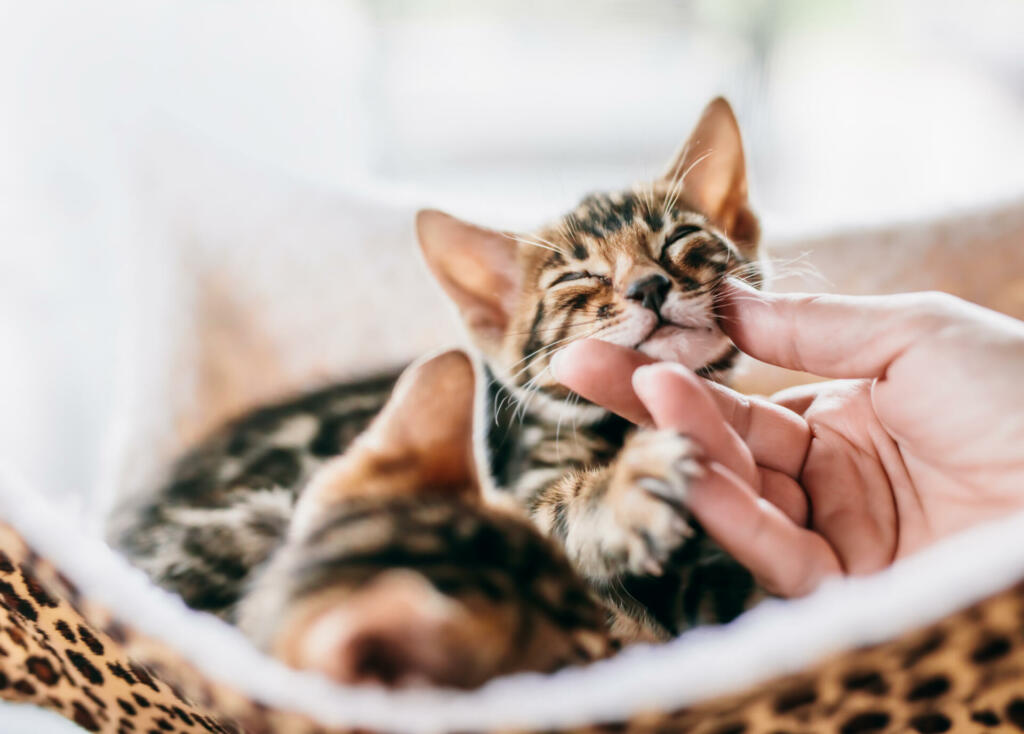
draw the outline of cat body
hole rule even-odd
[[[571,342],[589,337],[636,349],[654,358],[679,362],[709,379],[726,380],[739,354],[720,328],[715,311],[715,288],[731,275],[759,285],[763,274],[758,256],[759,225],[747,202],[745,163],[738,125],[726,101],[717,98],[707,107],[690,138],[659,179],[618,193],[588,195],[573,212],[529,235],[498,232],[463,222],[437,211],[420,212],[416,227],[427,264],[457,308],[492,377],[487,412],[495,427],[487,433],[491,472],[500,502],[512,498],[544,533],[562,543],[574,565],[625,621],[638,625],[639,637],[664,639],[694,624],[728,621],[761,596],[749,574],[706,538],[686,512],[687,491],[698,468],[696,446],[676,433],[632,427],[600,407],[582,401],[557,382],[550,369],[552,357]]]
[[[757,222],[747,205],[743,154],[735,119],[723,99],[710,104],[690,139],[661,179],[625,192],[592,195],[555,224],[530,235],[512,235],[481,228],[435,211],[420,212],[416,227],[427,264],[459,310],[484,364],[477,403],[488,476],[477,483],[480,503],[437,510],[431,532],[443,539],[456,518],[500,536],[530,535],[505,522],[510,506],[556,545],[538,545],[533,563],[493,566],[483,575],[472,571],[478,558],[468,545],[464,574],[486,598],[484,575],[505,573],[508,589],[531,589],[531,574],[552,563],[561,571],[545,576],[558,597],[575,599],[560,634],[555,623],[546,636],[565,639],[567,629],[592,628],[595,591],[602,601],[601,623],[626,639],[662,640],[694,624],[728,621],[758,597],[750,575],[705,537],[686,512],[687,490],[698,469],[696,447],[682,435],[636,427],[567,391],[551,375],[550,360],[562,346],[581,338],[599,338],[682,363],[711,379],[725,379],[738,354],[718,326],[714,309],[715,288],[728,274],[758,281]],[[416,476],[417,493],[395,500],[403,466],[370,461],[368,473],[332,479],[338,464],[350,466],[388,422],[386,405],[397,375],[391,374],[330,388],[254,412],[214,434],[175,466],[166,485],[139,503],[120,510],[111,541],[160,585],[179,593],[188,604],[239,624],[252,638],[272,650],[291,603],[311,592],[297,581],[309,577],[343,589],[341,607],[358,608],[347,588],[366,586],[392,566],[415,571],[415,559],[397,529],[419,512],[416,498],[431,498],[433,483]],[[331,531],[340,523],[374,546],[375,560],[353,576],[314,573],[305,563],[345,568],[351,548],[345,534]],[[445,437],[436,414],[427,422],[408,421],[402,441],[413,443],[435,434],[433,454],[446,455]],[[346,502],[373,496],[377,508],[370,523],[353,523],[335,501],[323,502],[341,486]],[[490,599],[490,619],[509,619],[509,609],[540,608],[511,592]],[[383,583],[382,599],[419,598],[406,582]],[[569,644],[540,646],[559,650],[558,662],[597,656]],[[401,657],[431,656],[419,641],[404,646]],[[443,594],[457,587],[421,573],[427,586]],[[517,668],[546,669],[550,659],[520,661]],[[438,549],[422,532],[422,557]],[[462,666],[492,673],[501,665]],[[559,567],[563,550],[575,574]],[[309,543],[332,538],[325,551]],[[335,677],[358,679],[348,668]]]
[[[267,407],[230,425],[178,464],[175,481],[141,507],[129,508],[116,543],[156,583],[180,594],[186,603],[238,625],[257,645],[295,667],[317,670],[345,683],[426,684],[474,687],[496,675],[524,670],[547,671],[605,656],[611,649],[606,610],[570,566],[563,553],[520,515],[487,506],[480,490],[472,430],[476,380],[467,355],[449,352],[415,363],[398,378],[386,375],[314,393],[288,403]],[[237,459],[233,474],[227,457]]]
[[[251,412],[219,429],[175,463],[165,484],[159,490],[119,507],[107,527],[111,542],[161,586],[179,594],[190,607],[212,613],[232,623],[237,622],[237,606],[264,564],[283,543],[301,494],[311,479],[328,461],[342,454],[386,404],[400,373],[396,371],[331,386]]]

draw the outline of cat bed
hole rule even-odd
[[[1024,514],[960,535],[870,578],[836,581],[801,601],[769,601],[728,626],[695,630],[661,647],[635,647],[610,660],[548,676],[524,674],[496,680],[477,691],[389,691],[341,687],[315,675],[290,670],[257,652],[237,630],[209,616],[189,611],[177,598],[159,589],[71,518],[7,475],[0,479],[0,595],[6,614],[0,620],[0,696],[53,709],[90,731],[263,732],[664,731],[768,732],[787,727],[807,731],[906,731],[916,719],[967,726],[976,715],[1019,716],[1024,708],[1024,642],[1020,635],[1024,589],[1011,587],[1024,576]]]
[[[346,688],[312,674],[291,670],[255,650],[238,631],[214,618],[187,609],[177,598],[157,588],[100,540],[94,526],[52,505],[8,471],[0,480],[0,697],[53,709],[91,732],[242,732],[693,731],[708,732],[950,730],[989,714],[1000,720],[1024,722],[1024,642],[1019,631],[1024,595],[1015,585],[1024,575],[1024,514],[962,534],[870,578],[834,581],[804,600],[767,602],[726,627],[697,629],[664,646],[630,648],[614,659],[550,675],[524,674],[497,679],[475,692]],[[252,172],[182,151],[161,168],[160,184],[148,187],[130,252],[135,284],[119,378],[123,388],[108,470],[93,504],[104,509],[153,485],[173,456],[223,419],[246,408],[303,388],[389,366],[460,339],[452,316],[414,253],[411,206],[261,179]]]

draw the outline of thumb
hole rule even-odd
[[[834,378],[880,378],[895,360],[917,341],[955,320],[956,299],[937,293],[915,293],[880,296],[846,296],[819,294],[774,294],[761,292],[730,278],[718,294],[722,328],[742,351],[760,360],[782,367]]]

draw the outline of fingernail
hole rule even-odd
[[[652,372],[652,367],[655,366],[650,364],[637,367],[632,374],[632,378],[634,385],[639,381],[643,382],[647,380]]]
[[[733,292],[733,296],[739,296],[742,298],[732,298],[733,302],[741,305],[753,301],[762,302],[771,300],[771,293],[756,287],[747,282],[737,278],[728,278],[728,286]],[[724,295],[727,300],[731,298],[726,292]]]
[[[633,373],[633,378],[638,378],[643,382],[650,382],[658,373],[673,373],[683,375],[690,371],[685,366],[674,362],[655,362],[655,363],[644,365],[635,369]]]
[[[636,368],[631,377],[632,386],[639,397],[643,399],[649,395],[652,386],[651,381],[655,377],[657,364],[652,365],[646,365]]]

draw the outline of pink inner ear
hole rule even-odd
[[[413,474],[412,479],[426,487],[447,487],[476,494],[478,485],[473,448],[473,409],[475,394],[475,376],[470,357],[460,350],[452,350],[410,366],[400,379],[389,401],[369,430],[374,450],[383,456],[401,457],[405,465],[394,468]],[[419,491],[415,485],[409,491]]]
[[[723,98],[717,98],[707,106],[685,146],[676,156],[663,179],[670,183],[680,182],[683,197],[710,218],[716,225],[731,235],[741,211],[747,206],[747,189],[744,153],[739,128],[730,106]]]
[[[474,337],[488,342],[487,346],[500,339],[511,318],[520,281],[517,242],[512,236],[474,225],[438,211],[423,211],[417,217],[417,228],[421,247],[429,267],[449,296],[459,308],[463,318]]]

